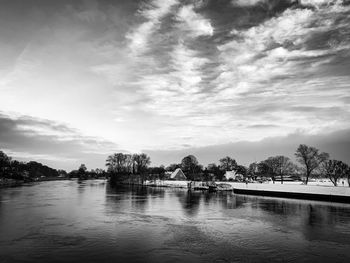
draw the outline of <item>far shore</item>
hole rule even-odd
[[[69,178],[65,177],[44,177],[42,178],[38,178],[34,180],[30,180],[26,181],[24,180],[6,179],[7,178],[0,179],[0,188],[14,187],[21,186],[26,183],[32,183],[46,181],[54,181],[69,180]]]
[[[341,183],[335,186],[327,180],[314,180],[316,181],[311,181],[306,185],[299,181],[292,181],[284,182],[282,185],[280,181],[274,183],[270,181],[263,183],[259,183],[255,182],[247,184],[243,182],[221,181],[215,181],[216,184],[228,184],[235,188],[239,189],[244,188],[244,189],[265,190],[283,191],[304,192],[310,193],[337,194],[341,194],[350,195],[350,188],[344,180],[344,187]],[[158,186],[187,188],[190,181],[157,180]],[[156,181],[146,180],[144,185],[151,185]]]
[[[281,197],[288,198],[305,199],[325,201],[338,202],[350,203],[350,188],[347,184],[335,186],[331,185],[327,180],[316,180],[306,185],[301,182],[284,182],[282,185],[281,182],[255,183],[231,182],[214,182],[217,184],[227,184],[232,186],[232,192],[239,194],[247,194],[265,196]],[[172,181],[160,181],[158,186],[162,187],[179,188],[188,188],[189,181]],[[151,181],[146,181],[144,185],[154,186]]]

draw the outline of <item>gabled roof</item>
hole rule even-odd
[[[170,175],[170,179],[182,180],[186,180],[187,178],[180,168],[178,168]]]

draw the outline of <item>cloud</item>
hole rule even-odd
[[[162,19],[164,17],[170,12],[172,7],[179,2],[176,0],[163,1],[161,0],[154,0],[148,5],[144,5],[146,6],[139,10],[139,14],[147,20],[135,28],[125,36],[129,41],[129,47],[132,53],[137,54],[147,51],[149,42],[148,44],[149,39],[154,31],[158,30]]]
[[[72,169],[77,166],[82,162],[86,162],[87,164],[102,167],[105,157],[110,153],[117,150],[118,146],[114,143],[98,138],[85,136],[81,135],[78,131],[63,124],[43,119],[39,119],[27,116],[15,115],[10,116],[0,113],[0,140],[1,150],[5,151],[9,154],[24,160],[36,160],[51,164],[59,168]]]
[[[300,41],[304,41],[307,36],[312,30],[309,26],[311,23],[313,12],[307,9],[297,9],[293,10],[287,9],[281,16],[271,19],[260,25],[241,32],[233,31],[237,36],[234,40],[220,46],[219,49],[222,53],[223,67],[225,73],[224,77],[230,76],[231,80],[239,81],[248,77],[250,81],[255,81],[265,80],[273,77],[294,74],[298,61],[292,60],[288,60],[288,56],[292,56],[293,51],[296,57],[300,57],[310,55],[308,51],[290,50],[282,46],[286,43],[297,45]]]
[[[336,76],[325,69],[335,63],[334,60],[344,52],[348,52],[350,48],[347,31],[343,26],[348,23],[346,16],[349,12],[349,8],[345,6],[333,6],[323,5],[318,9],[288,9],[279,15],[271,18],[256,26],[241,30],[232,30],[232,39],[219,46],[221,62],[220,69],[221,73],[213,82],[215,86],[217,101],[223,101],[226,97],[227,101],[239,101],[240,106],[231,108],[237,113],[243,113],[247,121],[256,122],[259,118],[267,120],[272,123],[280,123],[280,132],[290,133],[298,127],[305,127],[305,131],[322,132],[326,125],[334,130],[340,127],[349,127],[343,122],[349,117],[348,110],[344,108],[341,100],[334,96],[330,99],[330,93],[343,93],[343,86],[350,81],[347,76]],[[337,30],[344,40],[333,45],[327,45]],[[325,39],[319,39],[316,47],[313,38],[320,33]],[[340,113],[333,115],[331,107],[340,108]],[[302,114],[296,114],[289,105],[295,105],[294,109],[299,108]],[[245,123],[241,118],[240,123]],[[332,90],[328,89],[332,85]],[[324,118],[328,118],[327,123]]]
[[[253,6],[259,3],[265,1],[263,0],[232,0],[232,4],[235,5],[244,7]]]
[[[236,159],[238,163],[248,166],[252,162],[261,161],[271,156],[280,155],[284,155],[289,157],[296,163],[294,154],[299,144],[305,144],[316,147],[322,151],[329,153],[331,158],[338,159],[350,164],[350,129],[319,135],[306,135],[299,133],[294,133],[287,136],[280,136],[273,138],[268,138],[255,142],[243,141],[203,147],[192,147],[175,151],[160,150],[156,151],[144,151],[151,156],[152,163],[156,165],[161,164],[180,163],[183,157],[192,154],[196,156],[201,164],[218,163],[219,159],[225,156],[230,156]],[[264,130],[264,127],[259,128]]]
[[[186,47],[183,43],[179,43],[174,49],[171,55],[171,69],[170,76],[174,77],[178,80],[176,82],[180,83],[180,88],[179,86],[178,91],[183,92],[187,94],[194,93],[198,92],[200,88],[199,85],[203,78],[201,69],[210,61],[207,58],[199,56],[196,51],[194,51]]]
[[[79,159],[65,157],[63,156],[58,156],[47,154],[34,154],[30,152],[13,151],[13,150],[5,148],[0,149],[4,152],[9,156],[10,156],[16,160],[18,160],[26,162],[31,161],[35,161],[44,162],[44,164],[48,164],[46,162],[55,163],[54,167],[60,167],[57,169],[64,168],[61,166],[57,166],[57,162],[58,164],[67,163],[79,163]]]
[[[1,111],[21,113],[7,118],[16,120],[14,133],[26,148],[11,149],[17,153],[53,156],[53,152],[40,145],[49,144],[51,149],[63,147],[60,158],[75,158],[65,148],[70,140],[82,154],[104,152],[94,141],[114,141],[120,148],[136,151],[143,149],[179,149],[190,146],[197,147],[245,140],[256,141],[269,137],[286,136],[297,132],[312,135],[349,128],[350,38],[350,7],[346,1],[265,1],[209,1],[205,0],[171,1],[133,1],[122,0],[113,2],[99,1],[85,1],[41,3],[35,6],[27,1],[20,4],[9,0],[0,11],[0,29],[3,36],[0,41],[0,97]],[[32,116],[32,120],[50,120],[54,123],[64,123],[68,130],[62,130],[44,123],[23,122],[23,116]],[[35,147],[29,143],[36,137],[42,141]],[[8,135],[9,142],[16,145],[12,137]]]
[[[318,7],[325,6],[325,5],[338,4],[344,1],[341,0],[340,1],[338,0],[332,1],[326,0],[300,0],[300,3],[303,5]]]
[[[338,4],[343,2],[343,0],[285,0],[285,2],[294,3],[298,3],[305,6],[311,6],[317,8],[319,8],[323,6],[327,6],[335,4]],[[262,0],[233,0],[231,1],[232,5],[242,7],[250,7],[255,6],[259,4],[272,4],[272,5],[279,1]],[[282,1],[280,1],[280,2],[284,2]]]
[[[183,23],[183,24],[180,25],[182,31],[185,31],[190,35],[194,37],[203,36],[212,36],[214,31],[214,30],[209,20],[204,18],[203,16],[199,14],[194,11],[194,6],[190,5],[186,5],[186,6],[181,7],[177,15],[177,19]]]
[[[243,138],[256,141],[269,136],[287,135],[301,129],[306,133],[312,134],[321,133],[324,129],[335,130],[348,127],[345,120],[349,118],[349,113],[342,105],[342,99],[334,98],[330,104],[329,94],[341,93],[349,78],[337,76],[315,76],[324,65],[329,65],[337,55],[348,48],[348,44],[344,42],[325,48],[313,48],[308,41],[316,34],[325,34],[334,28],[335,18],[328,12],[338,12],[336,16],[343,16],[346,11],[332,11],[326,6],[321,10],[288,8],[283,12],[266,20],[258,25],[238,30],[232,29],[231,38],[218,45],[215,55],[202,52],[200,44],[185,33],[177,44],[172,44],[172,49],[168,51],[166,68],[141,76],[136,84],[150,101],[145,106],[146,111],[159,118],[160,125],[158,130],[159,138],[164,136],[170,141],[180,145],[178,136],[191,137],[182,144],[198,145],[221,143],[225,140],[235,141]],[[264,132],[257,133],[252,127],[264,127]],[[331,91],[325,87],[331,84],[335,87]],[[193,7],[183,6],[190,10],[194,11]],[[327,15],[327,21],[321,18]],[[209,131],[203,134],[203,129]],[[165,119],[170,117],[171,121]]]

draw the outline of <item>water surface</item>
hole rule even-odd
[[[104,181],[66,181],[44,182],[16,188],[0,189],[0,262],[350,262],[350,205],[286,199],[237,195],[230,193],[215,193],[189,192],[184,189],[146,188],[112,188]]]

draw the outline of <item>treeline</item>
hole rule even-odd
[[[188,180],[209,181],[213,180],[222,181],[230,179],[242,181],[247,180],[265,180],[270,179],[275,183],[278,179],[282,184],[285,179],[303,180],[305,184],[308,184],[310,178],[319,177],[329,178],[332,183],[336,186],[340,178],[347,179],[350,186],[350,166],[339,160],[330,159],[329,154],[324,152],[320,152],[317,148],[302,144],[296,149],[295,156],[297,164],[284,155],[272,156],[259,162],[253,162],[247,167],[238,163],[234,158],[227,156],[219,160],[218,164],[212,163],[205,167],[198,162],[197,158],[193,155],[189,155],[183,158],[180,163],[171,164],[167,167],[162,166],[156,167],[149,167],[151,162],[150,157],[145,154],[128,154],[118,153],[108,156],[106,163],[108,176],[114,181],[136,178],[143,180],[168,179],[169,173],[181,167]],[[225,178],[228,170],[233,177]]]
[[[111,183],[114,184],[120,181],[130,180],[137,181],[143,181],[149,178],[149,173],[153,170],[149,166],[151,162],[150,157],[143,153],[139,154],[133,154],[115,153],[107,157],[106,163],[107,169]],[[163,171],[158,171],[158,178],[162,178]]]
[[[2,151],[0,151],[0,178],[12,179],[17,180],[28,180],[26,181],[34,180],[34,178],[47,177],[58,177],[62,173],[66,171],[57,170],[49,167],[38,162],[33,161],[27,162],[21,162],[13,159],[7,155]]]
[[[83,179],[106,178],[107,174],[105,170],[101,169],[91,169],[89,172],[83,163],[77,170],[73,170],[68,173],[64,170],[57,170],[49,167],[38,162],[33,161],[27,162],[23,162],[15,160],[2,151],[0,151],[0,179],[3,180],[29,181],[33,181],[49,179],[60,178],[74,178]]]
[[[349,165],[339,160],[331,159],[328,153],[321,152],[316,148],[302,144],[296,149],[295,156],[297,164],[284,155],[273,156],[259,162],[253,162],[247,167],[238,163],[234,158],[227,156],[222,158],[216,163],[211,163],[205,167],[199,163],[195,156],[189,155],[183,158],[180,163],[171,164],[166,167],[162,165],[157,167],[150,167],[151,161],[149,156],[143,153],[139,154],[134,154],[116,153],[109,156],[106,161],[107,170],[97,169],[88,170],[83,163],[79,168],[68,173],[63,170],[58,170],[54,169],[35,161],[25,162],[14,160],[2,151],[0,151],[0,178],[29,181],[44,177],[49,178],[54,178],[58,177],[69,178],[89,179],[98,178],[110,178],[113,183],[119,180],[139,181],[161,179],[169,179],[169,175],[178,168],[181,168],[188,180],[208,181],[241,180],[265,180],[270,179],[274,182],[279,179],[283,183],[286,178],[301,179],[307,184],[311,178],[318,177],[329,178],[332,183],[336,186],[340,178],[347,179],[350,186],[350,169]]]
[[[107,161],[106,159],[107,172],[114,174],[141,174],[147,172],[148,166],[150,165],[151,161],[150,162],[150,157],[143,153],[139,154],[131,154],[115,153],[115,154],[108,156]]]
[[[67,177],[70,178],[77,178],[83,180],[91,179],[106,178],[108,177],[108,174],[105,170],[97,168],[95,169],[91,169],[89,172],[85,164],[81,164],[79,168],[77,170],[73,170],[67,174]]]

